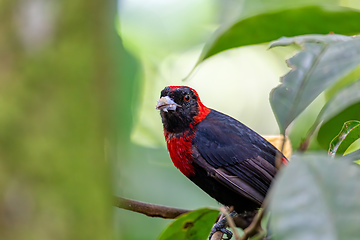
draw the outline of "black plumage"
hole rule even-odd
[[[193,163],[195,166],[196,174],[189,178],[196,184],[211,196],[216,199],[221,203],[228,206],[234,206],[237,212],[250,211],[255,210],[260,206],[267,192],[276,173],[275,161],[278,150],[258,134],[238,121],[226,115],[212,109],[207,117],[197,124],[195,130],[196,134],[192,142]]]
[[[234,206],[236,212],[253,211],[260,207],[268,191],[277,171],[275,164],[277,157],[282,158],[282,162],[287,162],[286,158],[271,144],[258,134],[234,118],[204,106],[195,90],[185,86],[170,86],[162,90],[157,106],[160,111],[164,128],[164,133],[171,159],[176,167],[193,182],[217,201],[227,206]]]

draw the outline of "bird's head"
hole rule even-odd
[[[156,105],[156,109],[160,110],[161,115],[164,128],[166,131],[175,133],[182,132],[187,129],[192,127],[204,118],[211,111],[203,105],[196,91],[190,87],[184,86],[169,86],[164,88],[161,92],[160,98]]]

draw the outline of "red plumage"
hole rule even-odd
[[[204,106],[195,90],[185,86],[171,86],[165,88],[161,93],[161,97],[157,105],[161,115],[164,128],[164,134],[170,156],[175,166],[187,177],[212,197],[224,205],[233,206],[238,213],[255,210],[260,206],[267,192],[276,173],[275,162],[277,156],[281,156],[284,164],[288,161],[277,149],[258,134],[231,117]]]
[[[165,131],[165,137],[167,145],[168,150],[173,163],[175,167],[176,167],[186,176],[191,176],[195,174],[194,165],[193,167],[192,163],[191,142],[194,137],[194,134],[190,135],[189,136],[186,132],[183,137],[182,135],[177,137],[172,134]]]
[[[192,164],[192,160],[191,143],[195,135],[193,131],[190,131],[193,129],[193,125],[195,125],[205,118],[209,113],[210,109],[203,105],[199,99],[198,103],[199,109],[199,113],[194,117],[194,121],[189,124],[189,130],[184,130],[180,135],[168,131],[164,128],[164,134],[167,145],[168,150],[173,163],[185,176],[190,176],[195,174],[194,167]],[[175,91],[180,87],[177,86],[170,86],[168,90]],[[200,99],[197,93],[194,89],[190,88],[198,98]]]

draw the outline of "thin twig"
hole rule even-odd
[[[282,166],[282,162],[283,154],[282,154],[284,150],[286,140],[286,136],[284,135],[282,135],[282,142],[280,152],[277,152],[275,158],[276,156],[275,161],[275,166],[278,171]]]
[[[124,209],[136,212],[152,217],[158,217],[168,219],[173,219],[177,217],[182,214],[183,214],[188,212],[192,210],[169,207],[161,205],[147,203],[130,199],[119,197],[115,197],[114,206]]]
[[[319,122],[317,118],[315,122],[313,125],[308,131],[305,138],[301,141],[299,146],[298,149],[299,152],[305,152],[308,148],[311,140],[315,132],[319,125]],[[321,114],[320,112],[320,114],[319,117]]]
[[[240,237],[236,229],[236,226],[233,219],[231,218],[233,217],[230,217],[229,213],[225,207],[220,207],[220,211],[224,214],[227,220],[227,222],[230,227],[231,228],[235,238],[235,240],[240,240]]]
[[[241,238],[240,240],[246,240],[251,237],[255,235],[256,233],[260,232],[259,229],[261,229],[261,221],[264,215],[264,213],[266,209],[267,204],[266,203],[266,197],[264,201],[263,200],[262,208],[259,210],[254,219],[249,226],[245,230],[244,228],[244,233]]]
[[[192,210],[176,208],[155,204],[147,203],[135,200],[125,198],[121,197],[114,197],[114,201],[113,205],[116,207],[143,214],[147,216],[154,217],[169,219],[173,219],[185,213],[192,211]],[[244,229],[249,225],[249,220],[248,216],[237,215],[234,219],[237,227]]]
[[[298,151],[300,152],[304,152],[308,149],[310,142],[311,138],[310,140],[311,136],[307,136],[300,144],[299,148],[298,146]]]

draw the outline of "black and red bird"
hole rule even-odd
[[[284,164],[288,161],[275,147],[258,134],[240,122],[229,116],[207,107],[201,102],[199,96],[195,90],[186,86],[170,86],[163,89],[156,107],[160,112],[164,129],[165,138],[170,156],[175,166],[187,177],[204,191],[221,203],[227,206],[233,206],[237,213],[257,210],[261,205],[266,195],[277,170],[275,166],[276,157],[281,156]]]

